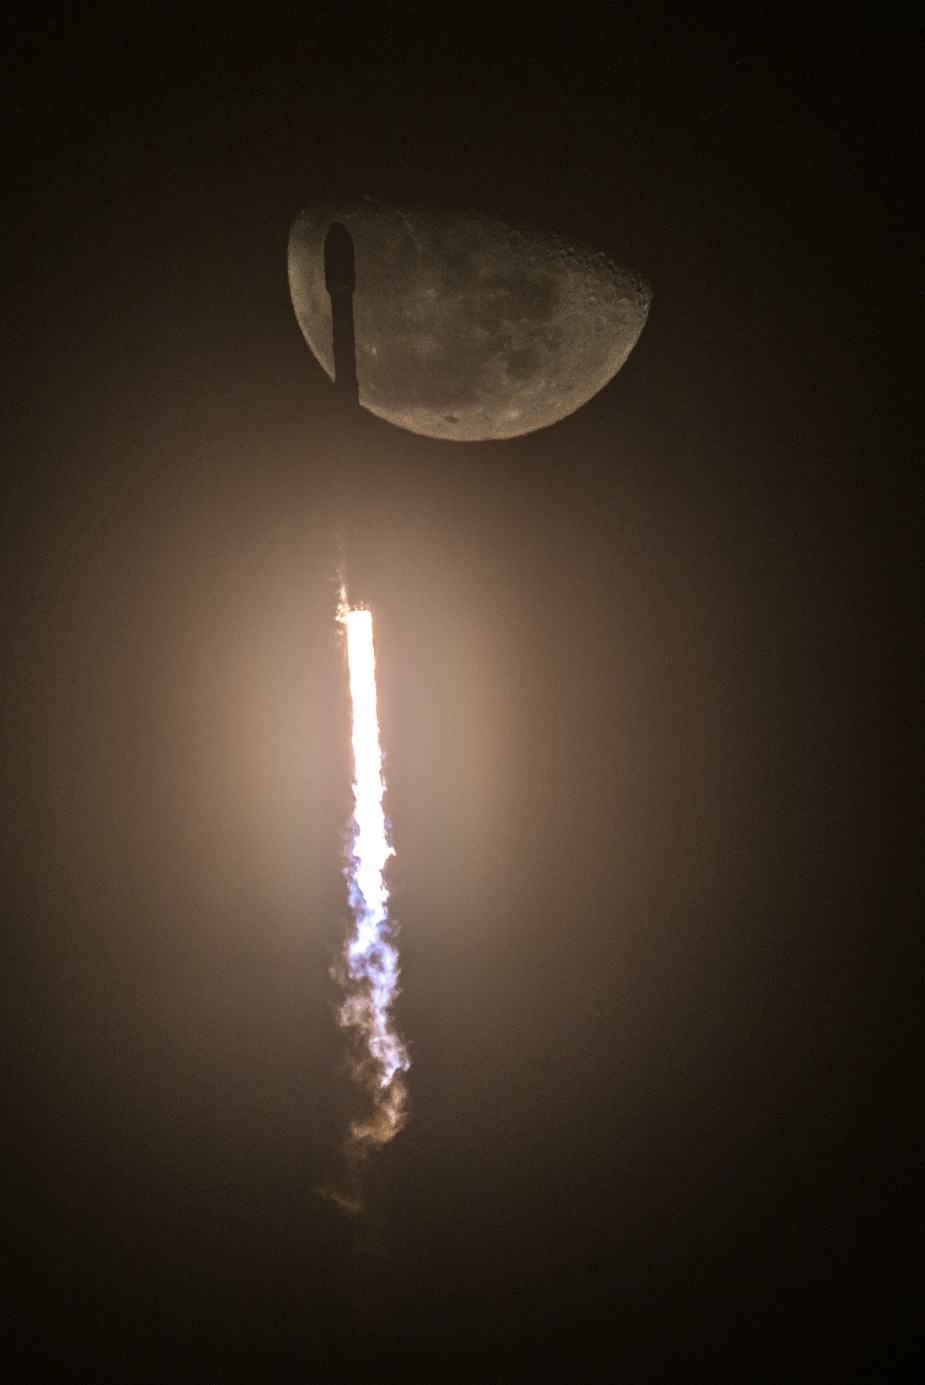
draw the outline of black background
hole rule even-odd
[[[532,7],[341,7],[337,18],[308,5],[239,19],[229,7],[137,17],[59,4],[15,25],[6,52],[7,231],[4,599],[8,772],[4,954],[6,1373],[11,1379],[500,1381],[884,1379],[894,1375],[918,1254],[902,1195],[919,1150],[910,1059],[918,979],[913,900],[887,859],[902,831],[897,792],[914,743],[899,685],[899,621],[911,549],[912,152],[895,118],[912,36],[792,15],[602,6],[550,18]],[[650,321],[623,372],[582,411],[543,433],[487,446],[436,444],[362,418],[348,440],[289,306],[284,257],[291,218],[312,199],[363,193],[399,202],[438,200],[575,234],[640,266],[655,286]],[[351,1106],[328,966],[345,924],[340,845],[348,805],[345,689],[333,613],[333,501],[343,449],[362,454],[350,576],[375,613],[404,984],[398,1019],[412,1046],[411,1122],[370,1169],[368,1215],[354,1225],[314,1191],[333,1172]]]

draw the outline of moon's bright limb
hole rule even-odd
[[[405,211],[370,202],[347,207],[322,206],[303,211],[292,226],[289,245],[289,282],[297,319],[314,354],[333,379],[330,302],[324,282],[323,240],[332,221],[342,221],[354,240],[356,259],[355,321],[360,402],[371,412],[397,425],[434,438],[474,441],[512,437],[552,424],[582,406],[612,378],[628,357],[645,323],[652,295],[643,279],[600,254],[532,229],[517,228],[475,213],[444,215],[428,210]]]

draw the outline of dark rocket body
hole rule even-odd
[[[325,284],[331,299],[335,388],[345,403],[358,404],[358,389],[353,309],[353,296],[356,281],[353,241],[343,223],[335,222],[329,227],[324,244]]]

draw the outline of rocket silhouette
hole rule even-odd
[[[333,222],[328,231],[324,243],[325,283],[331,302],[335,389],[345,404],[358,405],[358,389],[353,308],[353,295],[356,283],[353,239],[341,222]]]

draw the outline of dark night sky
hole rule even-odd
[[[913,1240],[897,1189],[915,1166],[912,1108],[913,910],[886,858],[902,820],[894,801],[913,743],[898,686],[899,594],[908,588],[912,378],[904,339],[912,322],[911,158],[889,108],[903,77],[904,36],[796,19],[670,16],[657,5],[569,9],[554,24],[530,7],[342,7],[336,20],[306,2],[293,14],[170,13],[136,21],[61,3],[19,27],[6,51],[7,236],[4,612],[9,806],[4,817],[4,1237],[10,1378],[117,1381],[605,1381],[885,1379],[913,1281]],[[641,266],[654,284],[654,310],[627,367],[587,408],[544,433],[486,446],[436,444],[364,418],[356,434],[368,481],[355,524],[356,578],[375,612],[405,985],[398,1016],[412,1047],[411,1122],[371,1171],[369,1215],[358,1231],[312,1190],[331,1173],[350,1106],[327,968],[345,921],[338,844],[347,807],[346,697],[333,617],[331,520],[340,436],[327,382],[302,341],[289,302],[284,256],[291,218],[312,199],[363,192],[401,203],[433,199],[574,233]]]

